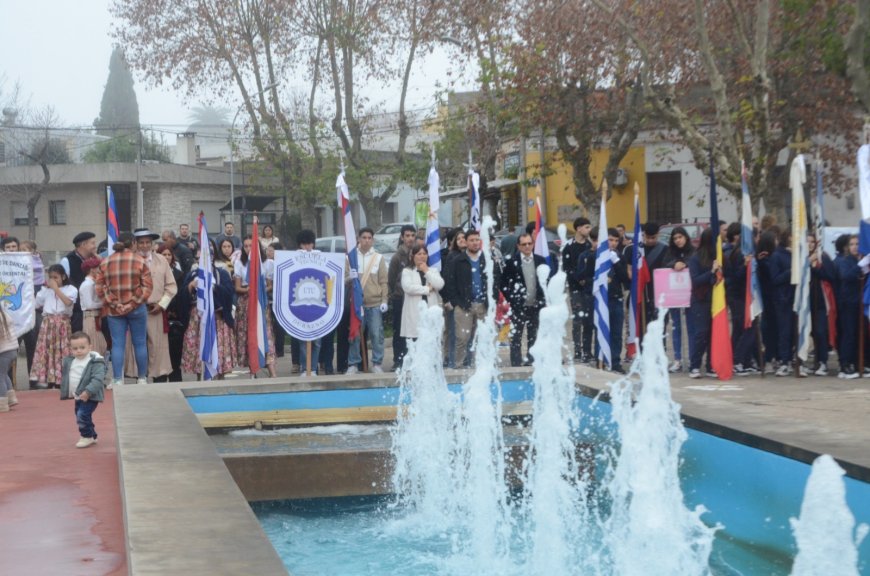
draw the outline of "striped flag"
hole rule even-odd
[[[742,177],[741,181],[742,193],[741,238],[741,251],[744,257],[751,256],[752,258],[747,265],[747,269],[745,293],[744,328],[747,329],[751,327],[753,322],[763,311],[763,307],[758,279],[757,264],[754,255],[755,246],[754,241],[754,230],[752,222],[752,210],[748,184],[747,170],[745,165],[742,161]]]
[[[628,344],[637,344],[641,341],[644,322],[641,314],[643,303],[643,294],[646,286],[650,280],[650,274],[645,259],[642,228],[640,222],[639,191],[636,186],[635,193],[635,211],[634,234],[632,246],[632,272],[629,307],[629,327]]]
[[[429,188],[429,213],[426,228],[426,241],[428,256],[428,267],[441,271],[441,258],[440,225],[438,215],[440,203],[439,195],[440,179],[437,171],[433,165],[430,169],[428,180]]]
[[[726,305],[725,288],[721,267],[712,291],[712,305],[711,312],[712,316],[710,358],[712,367],[720,380],[730,380],[733,375],[733,355],[728,323],[728,313]],[[721,265],[723,261],[721,234],[718,233],[719,225],[717,193],[713,161],[711,151],[710,167],[711,225],[715,234],[716,252],[716,259]]]
[[[255,374],[266,365],[267,343],[267,320],[266,307],[268,303],[266,292],[266,283],[262,268],[258,238],[258,219],[255,215],[253,220],[251,249],[248,262],[247,273],[248,291],[247,314],[247,349],[248,361],[251,373]]]
[[[824,246],[823,246],[825,222],[823,191],[823,179],[821,158],[816,162],[816,195],[814,204],[816,237],[818,260],[821,265],[823,261]],[[828,340],[831,348],[835,350],[837,339],[837,308],[832,283],[827,280],[821,280],[820,284],[825,305],[828,328]]]
[[[804,156],[800,154],[793,160],[790,172],[790,185],[792,192],[792,253],[791,284],[796,285],[795,297],[793,307],[793,311],[797,313],[798,321],[798,333],[797,356],[802,362],[806,362],[808,357],[811,331],[811,320],[809,294],[810,284],[810,270],[808,256],[807,231],[807,214],[804,196],[804,185],[806,181],[806,168]]]
[[[336,181],[337,201],[343,217],[347,256],[352,270],[359,272],[356,234],[351,212],[348,188],[344,176],[343,168]],[[351,309],[350,316],[349,339],[352,340],[358,337],[360,333],[361,321],[363,314],[363,293],[360,279],[358,277],[353,280],[353,285],[350,296]]]
[[[197,277],[197,301],[196,305],[200,316],[199,355],[203,363],[203,380],[210,380],[218,375],[218,364],[217,329],[214,304],[213,287],[215,282],[205,216],[201,211],[199,217],[199,238],[201,247]]]
[[[599,358],[605,366],[611,367],[610,335],[608,281],[612,264],[608,241],[608,234],[606,212],[606,185],[602,185],[602,201],[600,207],[600,218],[598,240],[599,244],[596,253],[595,269],[593,283],[594,311],[593,318],[599,349]]]
[[[536,197],[536,211],[534,243],[534,254],[538,255],[544,258],[549,266],[551,262],[545,227],[545,219],[542,210],[540,196]]]
[[[478,173],[474,172],[473,168],[469,168],[468,182],[470,198],[470,213],[469,222],[470,228],[479,231],[481,227],[481,202],[479,189],[480,181],[480,177]]]
[[[114,244],[118,241],[119,229],[117,214],[117,210],[113,192],[111,186],[106,186],[107,198],[107,233],[108,255],[111,256],[114,251]]]

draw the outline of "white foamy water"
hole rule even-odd
[[[639,363],[642,386],[638,381],[624,378],[610,385],[614,420],[617,424],[620,448],[609,479],[605,480],[613,501],[611,515],[606,524],[606,542],[613,562],[612,573],[622,576],[647,576],[700,575],[709,573],[708,564],[715,530],[704,525],[700,518],[705,511],[702,506],[690,511],[685,505],[678,473],[680,448],[688,436],[680,420],[679,407],[672,399],[662,336],[664,323],[660,318],[648,325]]]
[[[858,553],[857,548],[867,533],[868,527],[865,523],[856,528],[854,517],[846,504],[844,479],[844,472],[830,455],[822,455],[815,460],[807,484],[799,519],[791,519],[792,528],[797,542],[798,552],[793,565],[792,576],[858,576]]]
[[[360,425],[338,424],[336,425],[329,425],[305,427],[289,427],[263,430],[249,429],[232,430],[227,433],[231,436],[238,437],[281,436],[308,435],[306,434],[325,435],[370,436],[378,434],[384,431],[385,425]]]

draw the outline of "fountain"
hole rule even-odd
[[[300,522],[264,521],[267,532],[275,539],[293,540],[294,574],[381,574],[618,575],[685,575],[767,573],[787,574],[791,567],[777,557],[745,562],[745,542],[727,534],[741,561],[713,556],[714,538],[728,530],[706,519],[705,506],[687,507],[680,477],[681,453],[688,434],[681,421],[680,408],[671,397],[661,321],[651,322],[640,355],[629,375],[610,384],[610,412],[604,425],[579,409],[584,400],[577,394],[574,364],[565,361],[564,339],[569,312],[565,292],[565,275],[561,271],[548,280],[546,308],[541,311],[539,337],[532,350],[534,395],[532,424],[505,427],[493,312],[478,327],[474,346],[476,368],[457,393],[449,390],[441,362],[442,313],[439,308],[421,310],[420,338],[411,344],[399,380],[398,420],[391,434],[394,467],[391,479],[394,495],[385,500],[351,503],[332,513],[306,503],[295,504]],[[843,496],[842,471],[826,456],[815,464],[800,519],[793,524],[799,548],[793,574],[858,574],[857,547],[868,528],[856,528]],[[519,435],[527,445],[523,461],[506,466],[511,440]],[[577,456],[590,428],[606,443],[594,453]],[[514,490],[517,476],[521,479],[522,490]]]

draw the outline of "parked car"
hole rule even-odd
[[[700,242],[700,237],[703,231],[710,226],[709,221],[693,221],[695,222],[675,223],[671,223],[661,226],[659,234],[659,241],[668,244],[672,233],[675,228],[680,226],[686,229],[691,242],[694,247],[698,246]]]
[[[330,236],[318,238],[315,243],[315,249],[324,252],[338,252],[342,253],[346,252],[346,242],[344,236]],[[373,247],[376,251],[382,255],[388,263],[396,251],[396,246],[390,246],[376,237]]]
[[[391,251],[395,252],[398,246],[402,226],[408,225],[413,223],[407,222],[401,223],[391,223],[383,224],[375,233],[376,242],[380,241],[392,247]]]

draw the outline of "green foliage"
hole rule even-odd
[[[83,155],[84,163],[100,163],[117,162],[128,163],[135,162],[137,158],[137,148],[139,141],[135,134],[121,134],[110,139],[97,143]],[[172,162],[168,150],[164,143],[152,133],[142,135],[142,161],[156,161],[166,163]]]
[[[124,132],[134,133],[139,125],[139,110],[133,82],[133,78],[120,48],[116,47],[113,51],[110,59],[109,74],[102,98],[99,117],[93,122],[99,134],[114,136]]]

